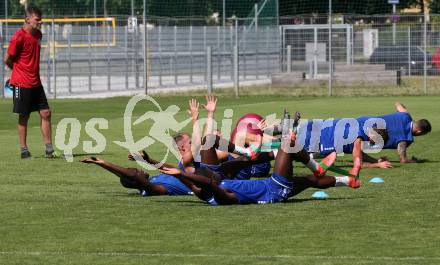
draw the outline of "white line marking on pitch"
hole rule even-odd
[[[212,258],[216,257],[225,258],[246,258],[269,259],[275,258],[280,259],[319,259],[336,260],[340,259],[345,260],[395,260],[399,261],[422,260],[440,260],[440,257],[432,257],[414,256],[402,257],[380,256],[315,256],[297,255],[299,256],[291,255],[241,255],[201,254],[168,253],[140,253],[118,252],[45,252],[33,251],[35,252],[5,251],[0,251],[0,255],[35,256],[108,256],[110,257],[115,256],[140,257],[144,256],[155,257],[201,257]]]

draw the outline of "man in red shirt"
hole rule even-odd
[[[39,66],[42,32],[41,34],[42,12],[34,6],[30,6],[26,9],[25,22],[22,28],[15,32],[11,40],[4,62],[12,71],[9,82],[13,90],[13,112],[19,115],[17,128],[18,128],[19,141],[21,149],[21,159],[32,159],[26,141],[28,120],[31,112],[38,111],[40,115],[41,120],[40,124],[44,142],[46,146],[45,156],[49,158],[53,157],[54,150],[52,145],[51,132],[51,113],[43,87],[40,79]]]

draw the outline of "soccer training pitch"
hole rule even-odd
[[[400,101],[407,106],[414,119],[425,118],[431,122],[433,130],[430,134],[416,138],[408,153],[424,159],[424,163],[400,165],[395,150],[383,151],[393,162],[394,169],[370,169],[361,171],[362,186],[358,189],[334,188],[326,190],[330,197],[325,200],[312,199],[311,194],[317,190],[309,189],[284,203],[263,205],[210,206],[191,196],[140,197],[133,191],[123,188],[116,177],[96,166],[83,164],[78,161],[88,155],[83,149],[83,141],[93,141],[85,132],[85,122],[95,117],[109,120],[108,129],[98,130],[105,136],[107,145],[103,153],[94,155],[127,167],[140,167],[135,163],[127,160],[127,151],[112,141],[124,141],[124,111],[129,98],[82,100],[49,100],[53,113],[53,133],[55,139],[56,125],[62,118],[77,118],[81,123],[81,135],[78,147],[73,150],[75,162],[69,163],[61,159],[48,160],[43,157],[44,150],[37,115],[32,115],[28,132],[28,144],[34,160],[21,162],[16,127],[16,115],[11,113],[12,100],[0,100],[0,162],[0,264],[290,264],[440,264],[440,97],[317,97],[251,96],[238,99],[222,96],[217,103],[216,119],[222,120],[225,108],[234,110],[233,125],[239,116],[249,112],[256,112],[263,115],[276,113],[279,118],[285,106],[292,112],[299,110],[304,118],[352,117],[390,113],[394,111],[394,101]],[[187,107],[189,96],[161,96],[156,98],[163,110],[173,103],[181,108],[175,119],[180,121],[188,118]],[[139,139],[148,133],[149,121],[133,126],[135,139]],[[156,142],[147,150],[151,156],[162,158],[166,147]],[[137,106],[133,116],[139,116],[149,110],[156,111],[152,105]],[[337,158],[337,165],[349,167],[351,156]],[[386,181],[381,184],[368,183],[373,176],[380,176]],[[306,168],[295,162],[295,174],[307,173]],[[201,109],[200,118],[206,117],[206,113]],[[176,163],[176,159],[169,158],[169,162]],[[189,133],[191,126],[185,128]]]

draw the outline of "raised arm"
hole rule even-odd
[[[403,104],[399,102],[396,102],[395,105],[396,111],[399,112],[407,112],[408,114],[408,109]]]
[[[199,154],[201,146],[201,137],[202,139],[200,128],[199,119],[198,121],[199,115],[199,103],[196,99],[192,99],[190,100],[189,101],[189,105],[188,114],[190,115],[192,122],[193,128],[192,132],[191,147],[192,156],[187,159],[186,157],[182,157],[184,165],[187,160],[192,164],[193,161]]]
[[[215,96],[211,95],[207,95],[206,98],[206,105],[202,105],[207,111],[208,112],[207,117],[207,121],[205,126],[204,135],[205,136],[213,133],[214,119],[214,115],[216,108],[217,99]]]

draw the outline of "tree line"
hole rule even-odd
[[[10,17],[18,17],[23,16],[23,5],[19,2],[26,2],[38,6],[46,16],[66,17],[75,16],[79,17],[84,16],[90,17],[95,15],[100,16],[132,15],[132,4],[135,16],[141,16],[143,12],[143,0],[29,0],[25,1],[13,0],[5,0],[4,4],[0,4],[0,17],[5,17],[6,13]],[[223,2],[225,3],[226,8],[226,17],[236,16],[239,17],[246,17],[251,14],[254,4],[263,1],[249,0],[147,0],[147,15],[157,17],[207,17],[217,12],[222,16]],[[362,1],[342,0],[333,0],[333,13],[348,14],[360,14],[364,15],[385,14],[391,13],[392,7],[387,0],[366,0]],[[279,15],[284,17],[311,14],[326,14],[328,11],[328,0],[278,0],[279,4]],[[425,7],[425,1],[432,13],[440,13],[440,0],[399,0],[398,10],[414,6]],[[7,4],[7,13],[5,8]]]

